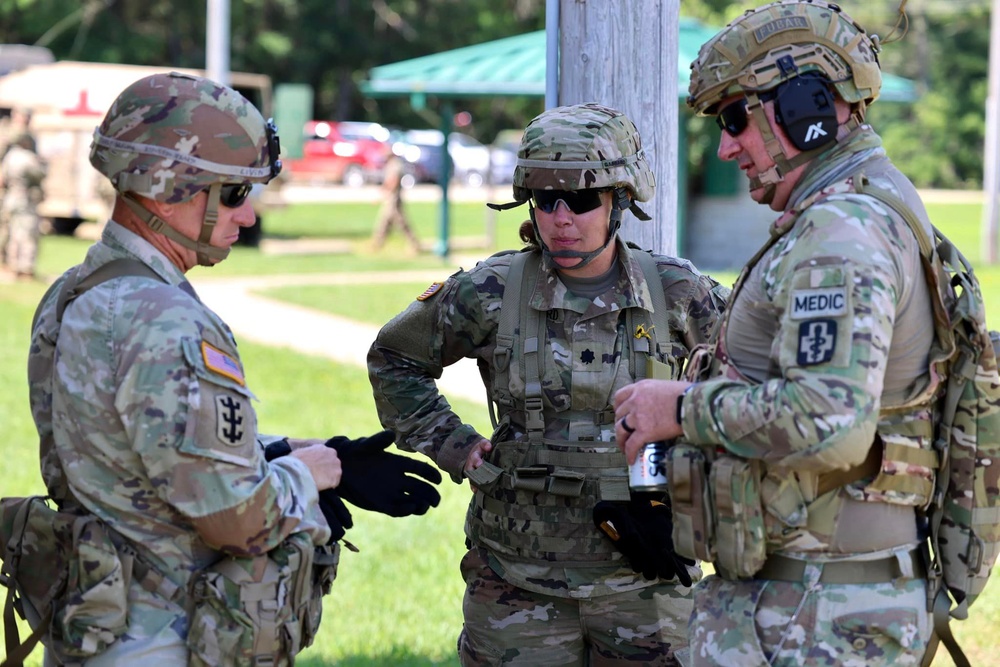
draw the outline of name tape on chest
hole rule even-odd
[[[845,286],[796,290],[792,291],[791,320],[800,320],[827,317],[839,317],[847,314],[847,292]]]
[[[202,341],[201,346],[202,355],[205,365],[208,370],[228,378],[236,382],[241,386],[245,386],[245,379],[241,365],[236,359],[205,341]]]

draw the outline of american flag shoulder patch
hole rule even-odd
[[[245,379],[241,365],[236,359],[217,348],[206,341],[202,341],[201,346],[202,356],[207,369],[221,375],[227,377],[236,382],[241,386],[245,386]]]
[[[442,282],[433,282],[424,292],[415,298],[419,301],[424,301],[435,295],[443,286],[445,284]]]

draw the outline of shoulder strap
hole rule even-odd
[[[509,383],[510,362],[513,355],[514,333],[520,314],[522,280],[526,272],[525,268],[534,252],[519,252],[512,257],[505,282],[504,293],[501,303],[500,316],[494,350],[494,364],[493,391],[488,403],[491,420],[494,430],[498,425],[494,402],[510,402]],[[532,262],[533,266],[537,269],[537,262]]]
[[[92,273],[82,280],[77,279],[78,271],[65,281],[60,292],[57,304],[56,315],[57,321],[61,323],[64,311],[68,304],[88,290],[112,279],[125,276],[148,277],[162,282],[166,282],[160,275],[147,265],[137,260],[129,258],[119,258],[100,266]]]
[[[666,350],[669,343],[669,337],[668,310],[658,267],[652,253],[642,250],[631,250],[632,254],[637,260],[643,272],[652,301],[653,308],[652,317],[652,335],[655,340],[655,348],[651,351],[649,339],[634,338],[631,345],[633,360],[633,372],[637,379],[645,378],[647,366],[638,359],[638,354],[642,353],[651,356],[659,349]],[[627,334],[632,336],[635,330],[631,329]]]

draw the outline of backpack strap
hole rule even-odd
[[[522,281],[529,258],[532,252],[519,252],[512,257],[505,283],[504,294],[501,303],[500,315],[494,350],[494,373],[492,385],[492,394],[488,401],[489,413],[494,430],[499,426],[494,403],[509,409],[514,406],[509,390],[509,376],[515,338],[514,333],[520,313],[522,286]],[[537,257],[534,265],[537,270]]]
[[[897,212],[907,223],[917,240],[923,261],[925,277],[932,294],[932,302],[935,313],[935,332],[945,349],[954,349],[956,343],[940,288],[939,270],[943,271],[942,260],[952,266],[962,266],[966,276],[973,276],[972,266],[956,246],[932,225],[933,239],[927,235],[923,225],[909,206],[892,192],[872,185],[862,173],[853,177],[856,191],[876,198]],[[952,617],[964,618],[967,613],[965,600],[953,612],[943,577],[942,564],[939,559],[940,530],[945,492],[950,479],[951,462],[946,441],[934,442],[940,456],[940,466],[937,474],[935,491],[929,508],[931,549],[935,555],[928,565],[928,610],[933,613],[934,635],[925,654],[925,665],[930,664],[939,642],[944,643],[957,667],[969,667],[970,663],[951,631],[950,622]],[[952,383],[962,383],[973,380],[976,369],[974,351],[959,349],[951,365],[947,380],[948,385],[941,411],[939,432],[951,432],[961,391],[952,389]],[[977,295],[974,282],[961,282],[964,294]]]

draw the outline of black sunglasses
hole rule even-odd
[[[532,199],[535,207],[546,213],[553,213],[559,201],[563,201],[574,214],[582,214],[594,210],[602,205],[600,194],[607,190],[602,188],[592,188],[577,190],[532,190]]]
[[[236,208],[240,206],[245,202],[251,191],[252,185],[248,183],[238,183],[234,184],[224,184],[221,186],[220,199],[220,204],[228,208]]]
[[[748,123],[747,102],[745,98],[740,98],[722,109],[716,117],[716,121],[720,129],[727,132],[731,137],[735,137],[742,133],[746,128]]]

